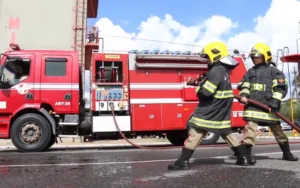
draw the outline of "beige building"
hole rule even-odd
[[[98,0],[0,0],[0,52],[3,52],[8,49],[10,43],[18,43],[22,49],[47,49],[68,50],[77,49],[81,55],[81,60],[85,60],[83,58],[85,54],[86,42],[86,38],[87,31],[91,28],[86,25],[87,18],[97,18]]]

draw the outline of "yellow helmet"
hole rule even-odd
[[[238,65],[238,63],[235,59],[230,56],[227,46],[222,42],[212,42],[210,43],[204,47],[200,53],[200,57],[208,59],[212,62],[210,63],[214,63],[218,61],[219,61],[224,64],[231,66],[235,66],[234,67]]]
[[[272,60],[272,55],[271,50],[269,46],[263,43],[256,43],[252,49],[249,55],[251,58],[258,57],[263,57],[265,62],[268,63],[270,63]]]

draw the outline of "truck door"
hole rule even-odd
[[[34,63],[35,59],[33,55],[27,55],[25,56],[10,56],[3,61],[1,65],[3,68],[3,72],[1,77],[0,88],[0,116],[1,114],[0,123],[0,137],[8,136],[10,118],[12,114],[16,113],[24,108],[29,104],[33,104],[34,76]]]
[[[72,111],[71,98],[72,100],[72,82],[71,84],[72,78],[72,56],[65,56],[61,55],[55,56],[50,56],[45,55],[42,56],[41,77],[41,87],[40,85],[41,90],[40,97],[43,102],[51,105],[54,109],[56,113],[71,113]]]

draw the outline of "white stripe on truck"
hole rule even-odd
[[[157,104],[174,103],[197,103],[197,101],[185,101],[181,98],[141,98],[137,99],[130,99],[130,103],[133,104]],[[239,102],[235,98],[233,102]]]
[[[51,90],[79,90],[79,84],[65,83],[20,83],[18,84],[13,86],[11,89],[16,89],[24,87],[28,88],[29,90],[32,89]],[[9,90],[9,87],[8,89],[5,90]]]
[[[180,90],[184,88],[192,88],[196,86],[188,86],[187,87],[186,82],[182,83],[130,83],[130,90]],[[233,83],[232,85],[232,89],[237,89],[238,83]]]

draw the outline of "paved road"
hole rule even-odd
[[[243,187],[247,188],[262,187],[279,188],[299,187],[300,183],[300,161],[296,162],[288,162],[280,160],[281,153],[277,145],[267,146],[256,146],[254,152],[257,156],[258,163],[254,166],[250,167],[242,167],[234,165],[235,160],[231,156],[233,152],[226,147],[212,147],[198,148],[192,159],[192,169],[188,171],[171,172],[167,170],[167,165],[178,157],[181,149],[153,150],[125,149],[79,150],[52,150],[48,152],[30,154],[14,152],[10,151],[6,152],[0,152],[0,188],[10,187],[56,187],[87,187],[108,188],[139,187],[148,188],[165,187],[204,188],[208,187],[237,188]],[[295,155],[300,156],[300,144],[293,144],[291,147]]]

